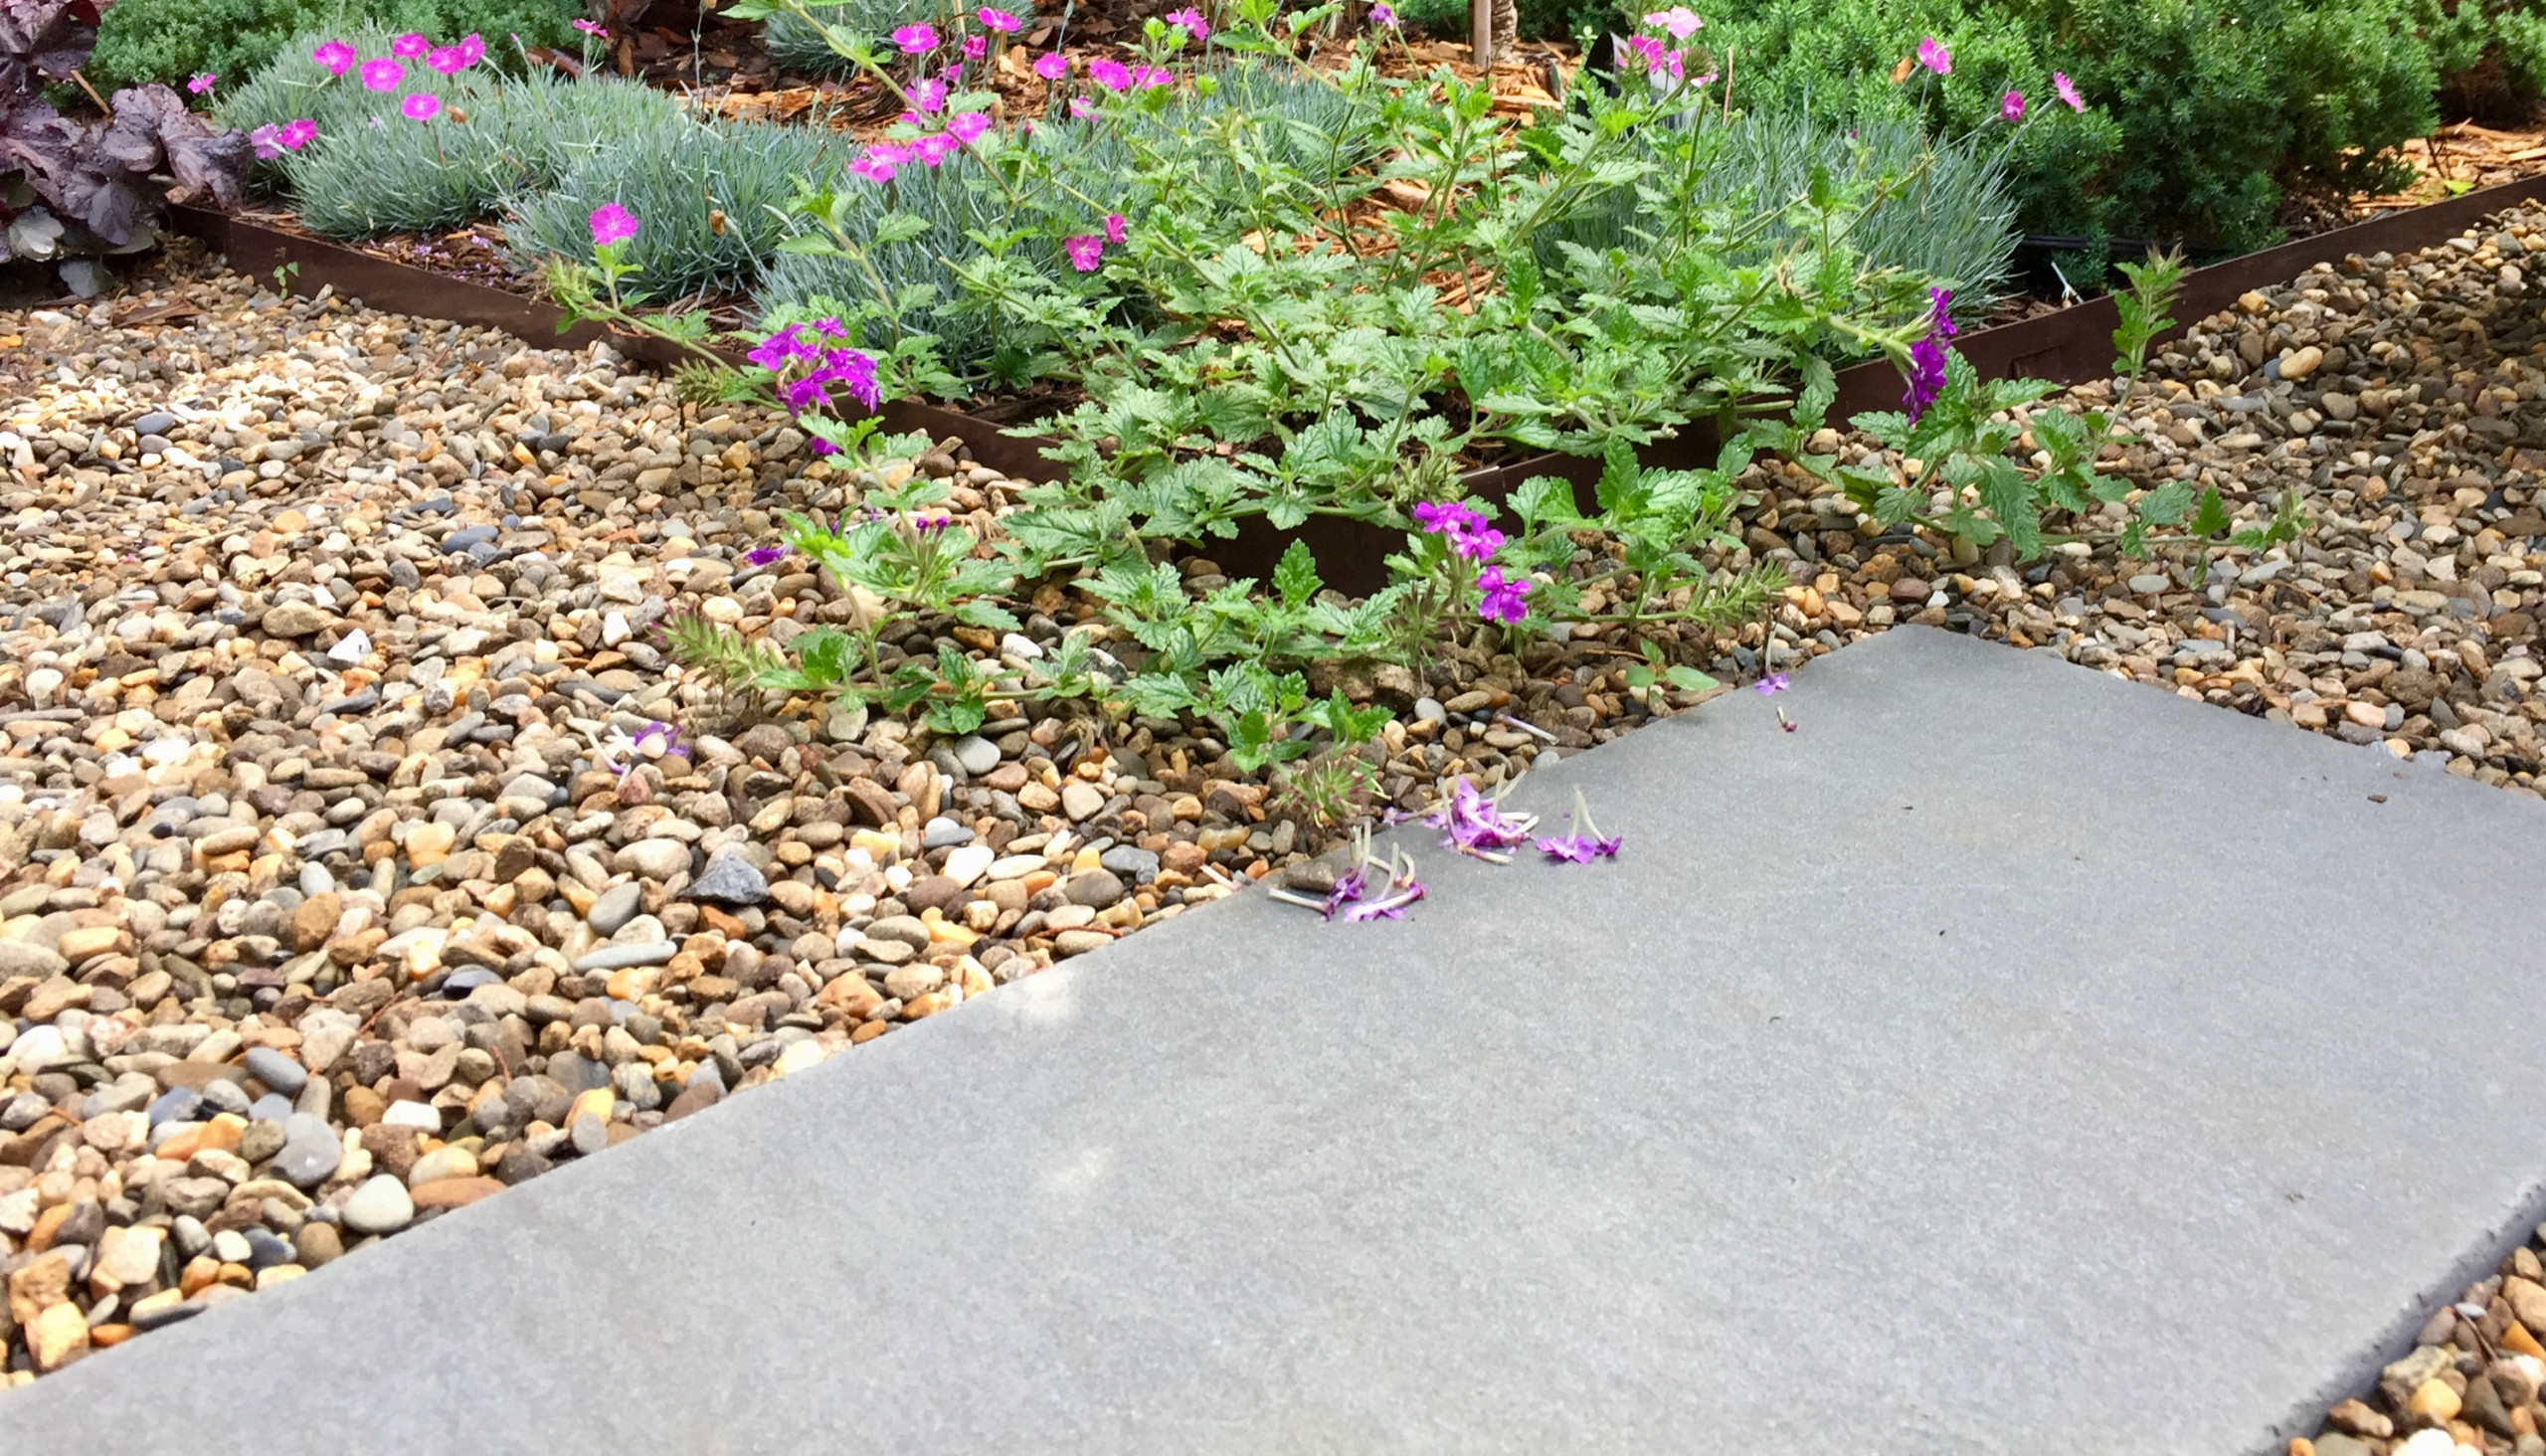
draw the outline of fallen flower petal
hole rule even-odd
[[[1788,675],[1781,672],[1768,674],[1759,680],[1755,689],[1762,695],[1768,695],[1784,690],[1790,686]]]

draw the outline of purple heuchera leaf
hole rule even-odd
[[[0,0],[0,96],[37,91],[36,77],[65,82],[86,61],[96,43],[100,14],[94,0]],[[8,102],[0,99],[0,111],[8,108]]]

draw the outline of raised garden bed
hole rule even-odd
[[[290,289],[308,296],[325,289],[378,307],[507,330],[533,343],[605,341],[631,357],[663,367],[679,362],[678,349],[653,336],[609,330],[590,322],[559,330],[565,315],[546,301],[207,208],[172,208],[172,227],[211,246],[244,273],[264,274],[281,269]],[[2231,307],[2243,294],[2345,257],[2414,251],[2455,236],[2491,213],[2546,196],[2546,174],[2403,210],[2195,271],[2186,275],[2169,339],[2203,316]],[[2117,305],[2107,296],[2032,318],[1964,334],[1955,347],[1987,379],[2039,378],[2068,386],[2110,375]],[[1250,519],[1237,538],[1214,549],[1214,557],[1236,574],[1265,578],[1293,536],[1309,543],[1330,583],[1360,595],[1386,584],[1383,557],[1397,546],[1398,534],[1320,515],[1288,535]],[[1037,437],[1019,438],[954,409],[919,401],[893,400],[878,412],[888,429],[963,439],[978,459],[1016,479],[1049,480],[1060,474]],[[1474,494],[1500,500],[1531,478],[1547,474],[1568,480],[1584,495],[1602,467],[1596,458],[1549,455],[1472,472],[1464,480]],[[1878,361],[1840,370],[1833,419],[1899,406],[1903,377],[1891,364]],[[1671,467],[1700,462],[1713,449],[1705,431],[1696,431],[1648,450],[1647,463]]]

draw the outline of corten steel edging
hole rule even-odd
[[[564,311],[552,303],[374,256],[333,243],[277,230],[238,216],[190,206],[170,207],[170,230],[201,240],[243,273],[268,274],[287,266],[299,266],[283,279],[291,291],[308,297],[331,285],[336,296],[403,314],[501,329],[537,346],[577,349],[605,341],[623,355],[661,369],[676,366],[686,357],[678,347],[651,335],[626,333],[589,321],[562,328]],[[878,412],[887,431],[928,433],[934,440],[960,434],[978,460],[1014,478],[1055,479],[1059,470],[1038,453],[1041,442],[1005,436],[968,416],[917,401],[894,401]],[[716,350],[732,364],[745,362],[738,351]]]
[[[579,348],[603,340],[628,357],[664,368],[680,362],[680,351],[662,340],[586,323],[559,330],[564,314],[553,304],[206,209],[172,206],[170,230],[203,240],[242,273],[265,273],[286,265],[300,265],[285,280],[291,290],[309,296],[332,284],[335,294],[398,312],[501,329],[534,343]],[[2179,323],[2160,340],[2174,337],[2252,289],[2286,281],[2312,267],[2356,255],[2418,250],[2448,239],[2499,210],[2546,197],[2544,174],[2383,216],[2188,273],[2173,312]],[[1984,378],[2032,377],[2068,386],[2109,375],[2117,312],[2107,296],[2047,315],[1962,336],[1954,345]],[[1247,519],[1235,537],[1209,546],[1211,557],[1233,575],[1265,577],[1292,538],[1310,545],[1329,584],[1356,595],[1376,591],[1388,582],[1383,558],[1401,542],[1399,533],[1340,518],[1313,516],[1294,532],[1281,532],[1260,516]],[[878,412],[888,430],[962,437],[975,458],[1012,478],[1052,481],[1063,471],[1040,454],[1046,438],[1014,435],[959,412],[913,401],[894,401]],[[1468,472],[1462,479],[1471,494],[1500,501],[1529,478],[1547,474],[1570,482],[1585,509],[1602,463],[1595,458],[1551,454]],[[1892,363],[1878,360],[1839,371],[1832,420],[1899,405],[1904,383]],[[1712,431],[1703,424],[1639,453],[1649,464],[1686,467],[1712,459]]]
[[[2188,273],[2172,314],[2179,322],[2159,339],[2178,337],[2197,320],[2230,307],[2244,292],[2287,281],[2315,266],[2351,257],[2419,250],[2455,235],[2497,211],[2546,197],[2546,173],[2383,216]],[[2110,376],[2114,353],[2110,337],[2119,317],[2110,296],[2104,296],[2044,316],[1973,333],[1956,340],[1955,347],[1985,378],[2034,377],[2069,386]],[[1880,361],[1839,372],[1840,394],[1830,416],[1839,421],[1864,411],[1899,408],[1904,387],[1897,369]]]

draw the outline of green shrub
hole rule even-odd
[[[2257,246],[2273,237],[2273,215],[2285,185],[2309,177],[2339,184],[2384,182],[2377,154],[2432,127],[2439,75],[2433,47],[2418,30],[2411,0],[1774,0],[1711,24],[1702,37],[1716,55],[1732,52],[1736,105],[1797,107],[1825,120],[1913,115],[1950,134],[1990,134],[2006,89],[2025,92],[2033,118],[2009,140],[2008,177],[2024,224],[2031,232],[2178,237],[2235,247]],[[1954,56],[1952,76],[1936,80],[1919,70],[1898,86],[1890,76],[1925,35],[1945,41]],[[2055,69],[2071,76],[2091,108],[2082,117],[2053,102],[2049,80]]]
[[[226,89],[243,84],[302,36],[374,26],[386,34],[420,31],[441,43],[475,32],[485,40],[491,61],[509,60],[514,53],[509,38],[517,34],[525,45],[558,45],[572,38],[569,22],[582,11],[572,0],[119,0],[104,12],[97,49],[83,72],[102,91],[147,82],[179,83],[202,71],[217,73]]]
[[[564,173],[551,188],[517,195],[505,233],[514,251],[526,264],[553,254],[589,262],[593,255],[588,215],[603,204],[616,202],[636,216],[641,229],[623,253],[638,285],[658,300],[702,292],[742,292],[757,287],[793,227],[785,212],[804,178],[835,175],[855,145],[826,130],[747,121],[657,127],[615,138]]]
[[[416,66],[396,91],[370,92],[352,75],[333,77],[306,56],[316,39],[304,34],[283,57],[222,102],[222,119],[242,130],[307,116],[318,123],[317,138],[302,149],[264,164],[265,174],[293,200],[302,222],[324,237],[358,239],[399,232],[447,229],[498,216],[514,193],[555,186],[573,167],[630,139],[661,131],[695,131],[672,98],[638,84],[611,79],[570,80],[548,73],[509,79],[480,66],[449,78]],[[445,114],[420,124],[398,113],[406,95],[429,91],[446,103]],[[385,53],[390,32],[365,28],[337,35],[368,57]]]

